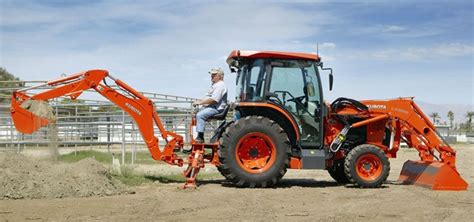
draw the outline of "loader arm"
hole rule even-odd
[[[450,147],[437,132],[435,127],[428,118],[413,100],[412,98],[398,98],[400,99],[386,100],[376,100],[360,101],[369,107],[369,111],[371,116],[387,115],[391,130],[394,134],[393,148],[392,146],[388,153],[395,156],[398,150],[400,141],[402,140],[406,142],[408,146],[417,149],[421,160],[426,161],[431,161],[435,158],[439,158],[439,161],[445,163],[454,168],[455,168],[455,159],[456,153],[454,149]],[[434,149],[439,153],[439,157],[434,154]]]
[[[13,93],[11,108],[11,114],[15,126],[20,132],[29,134],[48,124],[50,120],[40,117],[21,107],[22,103],[30,99],[35,100],[47,101],[50,99],[62,96],[68,96],[72,99],[76,99],[84,90],[93,89],[125,111],[134,119],[149,150],[153,159],[158,160],[162,160],[170,164],[182,166],[184,161],[174,153],[175,148],[179,148],[183,146],[183,138],[175,133],[165,130],[157,113],[152,101],[122,81],[114,78],[105,70],[90,70],[56,80],[47,82],[46,84],[20,90]],[[162,139],[167,142],[162,152],[159,147],[158,139],[154,134],[154,125],[158,126]],[[31,96],[26,95],[28,90],[34,89],[46,85],[53,87],[53,88]],[[112,79],[115,83],[124,93],[122,93],[108,86],[105,81],[106,78]]]
[[[408,184],[414,184],[430,188],[436,190],[466,190],[468,185],[458,172],[455,165],[456,153],[454,149],[446,142],[445,142],[429,119],[415,103],[412,98],[399,98],[390,100],[371,100],[359,101],[367,107],[367,109],[358,109],[354,106],[344,106],[340,109],[332,110],[333,114],[344,122],[344,118],[349,116],[361,118],[363,120],[350,124],[346,124],[344,128],[354,128],[366,126],[367,130],[367,143],[374,145],[382,149],[389,158],[395,158],[400,146],[400,141],[405,141],[409,147],[414,148],[419,152],[420,161],[406,161],[400,174],[399,181]],[[389,146],[383,143],[386,127],[391,131]],[[337,137],[341,135],[341,129]],[[336,138],[334,135],[332,141]]]

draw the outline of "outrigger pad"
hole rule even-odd
[[[444,163],[435,161],[430,162],[428,161],[415,161],[408,160],[404,164],[402,169],[398,180],[404,184],[412,184],[420,186],[434,190],[467,190],[468,184],[460,175],[456,170]]]

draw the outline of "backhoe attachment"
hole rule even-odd
[[[174,153],[174,150],[182,148],[184,142],[182,136],[175,133],[165,130],[155,109],[153,102],[142,94],[120,80],[114,78],[105,70],[90,70],[79,73],[53,81],[50,81],[45,84],[15,91],[12,96],[11,106],[10,110],[13,122],[17,130],[26,134],[30,134],[56,120],[51,108],[47,102],[50,99],[68,95],[72,99],[76,99],[84,90],[93,89],[106,98],[125,111],[134,119],[151,154],[153,159],[164,161],[172,165],[183,166],[183,160]],[[167,143],[161,151],[158,145],[158,139],[154,134],[154,126],[158,127],[162,138]],[[40,88],[44,86],[48,86],[52,88],[37,94],[32,95],[26,91]],[[106,77],[110,79],[116,84],[116,88],[111,87],[105,82]]]

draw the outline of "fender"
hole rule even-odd
[[[260,108],[265,108],[270,109],[281,115],[284,119],[290,123],[292,131],[296,137],[296,141],[292,141],[296,144],[300,139],[300,134],[298,126],[295,120],[288,111],[274,104],[270,103],[250,102],[238,102],[240,103],[236,103],[237,109],[248,109],[263,110]],[[289,134],[288,136],[291,141],[291,137]],[[291,132],[287,132],[288,134]]]

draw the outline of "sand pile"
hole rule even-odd
[[[95,160],[90,158],[71,164],[54,164],[50,162],[33,160],[19,154],[5,153],[0,153],[0,199],[31,199],[52,198],[75,197],[104,196],[121,194],[127,192],[126,187],[120,182],[112,178],[108,169]]]

